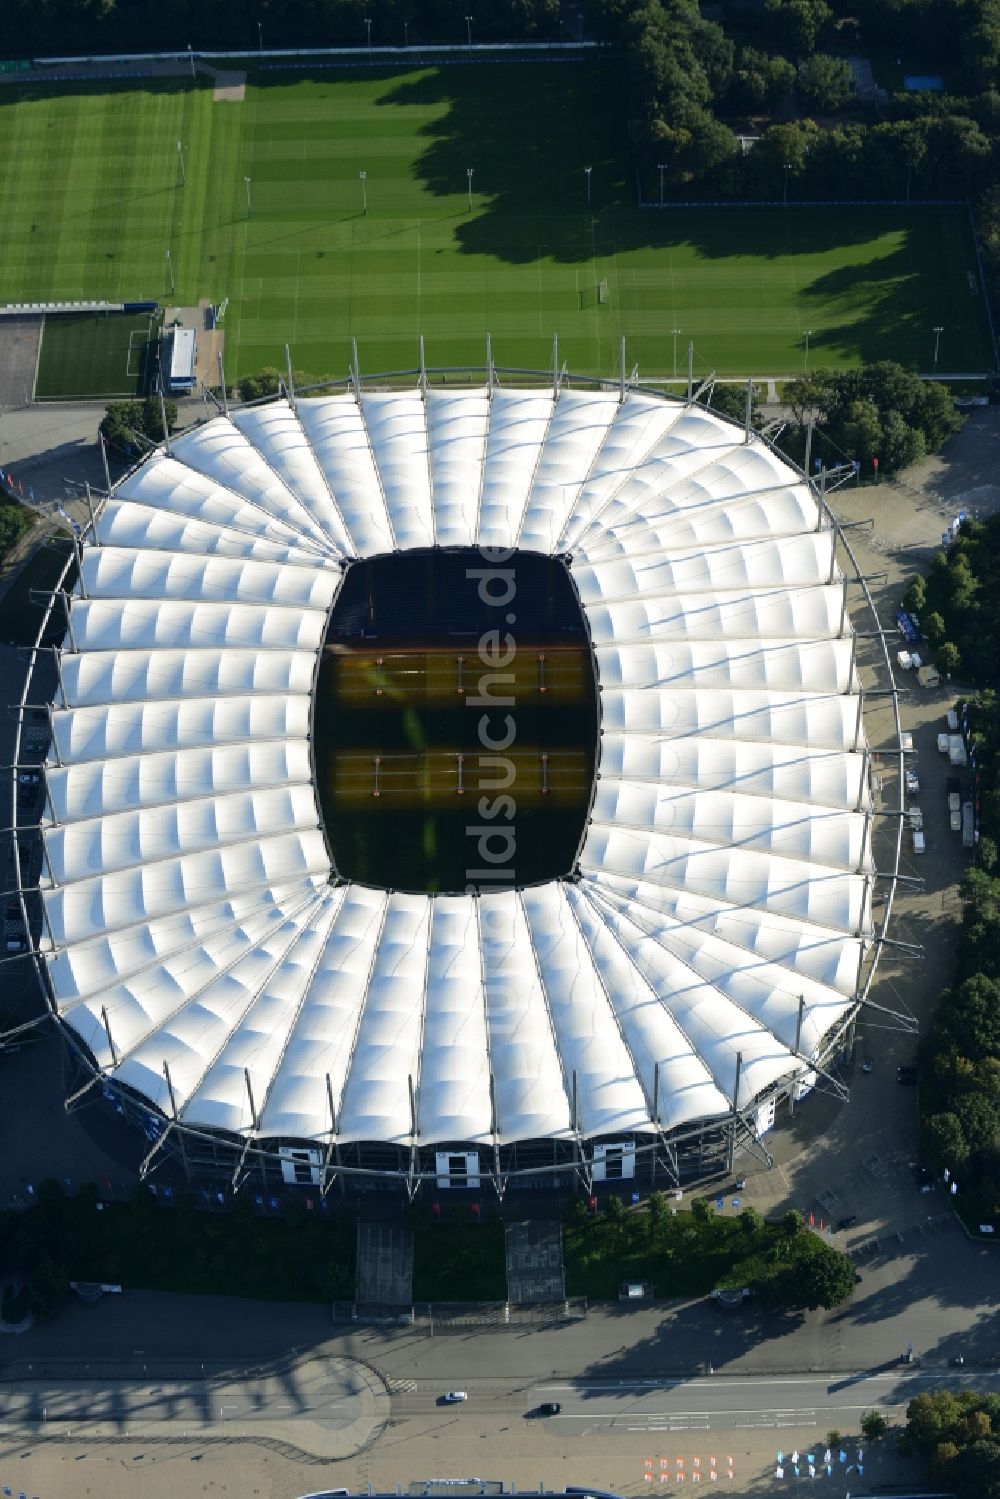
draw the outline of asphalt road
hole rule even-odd
[[[15,1436],[92,1442],[127,1437],[137,1440],[178,1441],[247,1436],[275,1441],[330,1460],[352,1456],[375,1436],[389,1418],[389,1397],[382,1381],[364,1366],[339,1358],[316,1358],[274,1367],[183,1378],[159,1377],[156,1363],[145,1365],[143,1379],[28,1377],[0,1385],[0,1438]]]
[[[525,1413],[529,1416],[543,1402],[557,1401],[562,1406],[558,1416],[536,1418],[557,1423],[573,1423],[577,1433],[600,1427],[624,1428],[634,1432],[706,1430],[720,1431],[809,1427],[856,1429],[863,1413],[874,1408],[899,1416],[914,1395],[943,1387],[1000,1390],[1000,1372],[974,1376],[963,1371],[917,1372],[910,1369],[845,1376],[830,1374],[729,1378],[722,1376],[683,1381],[554,1382],[537,1386],[531,1393]],[[403,1412],[408,1397],[402,1396],[393,1405]]]

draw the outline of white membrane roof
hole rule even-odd
[[[864,942],[871,936],[870,806],[852,636],[832,531],[808,485],[761,441],[701,407],[636,393],[481,388],[339,394],[245,409],[176,438],[118,485],[101,513],[64,644],[47,779],[44,945],[54,1003],[102,1068],[169,1113],[196,1127],[252,1134],[275,1139],[434,1145],[654,1133],[721,1119],[741,1107],[810,1065],[853,1004]],[[316,657],[348,560],[429,546],[513,548],[566,556],[593,642],[601,695],[601,775],[574,875],[525,889],[429,897],[332,882],[309,749]]]

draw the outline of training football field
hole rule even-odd
[[[429,366],[483,365],[487,331],[499,366],[548,367],[557,333],[560,360],[577,373],[617,373],[620,336],[626,336],[628,365],[649,379],[685,372],[687,343],[694,341],[696,374],[792,374],[810,366],[890,357],[929,371],[940,326],[940,372],[987,371],[993,361],[968,214],[964,208],[638,209],[617,76],[602,64],[563,64],[251,73],[244,100],[215,102],[209,79],[150,80],[131,84],[5,85],[0,95],[0,253],[4,301],[153,298],[179,306],[226,299],[226,374],[231,378],[282,362],[286,340],[299,371],[343,377],[357,338],[362,373],[414,368],[422,332]]]

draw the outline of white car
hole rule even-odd
[[[906,769],[905,774],[905,788],[908,795],[915,795],[919,793],[920,787],[919,778],[915,770]]]
[[[443,1401],[448,1404],[465,1402],[468,1397],[467,1392],[463,1391],[449,1391],[443,1397]]]

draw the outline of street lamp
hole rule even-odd
[[[788,175],[791,168],[791,164],[785,162],[783,166],[784,176],[783,199],[783,206],[787,208],[788,194]]]
[[[467,28],[467,44],[470,50],[471,50],[472,41],[471,34],[472,17],[469,15],[465,15],[465,20]]]
[[[172,263],[171,251],[168,247],[165,255],[166,261],[166,265],[169,278],[169,291],[172,296],[175,292],[175,281]]]
[[[666,169],[666,164],[658,164],[659,180],[659,205],[662,209],[664,205],[664,173]]]
[[[371,20],[369,17],[365,17],[364,19],[367,30],[367,46],[369,51],[371,51]]]
[[[672,329],[673,347],[673,375],[676,379],[677,373],[677,338],[682,331],[676,327]]]
[[[251,179],[249,175],[245,175],[243,179],[244,181],[246,194],[247,218],[249,219],[251,215]]]
[[[936,372],[938,365],[939,350],[940,340],[940,336],[943,330],[943,326],[934,326],[933,331],[935,335],[935,339],[933,363],[933,372]]]
[[[911,192],[911,177],[913,165],[911,161],[907,161],[906,166],[907,170],[906,183],[906,194],[905,201],[908,206],[910,202]]]
[[[404,47],[408,48],[408,21],[404,19]]]
[[[181,180],[181,184],[185,186],[186,180],[186,171],[184,157],[184,149],[181,141],[177,140],[177,150]]]
[[[808,371],[809,345],[809,340],[813,330],[805,330],[804,337],[805,344],[804,357],[804,369]]]
[[[187,46],[189,57],[191,73],[193,79],[195,76],[195,67],[192,46],[189,42]]]
[[[363,208],[363,214],[367,215],[367,173],[364,169],[358,173],[362,188]]]
[[[470,168],[467,171],[468,199],[468,211],[472,213],[472,185],[474,169]]]
[[[592,166],[587,165],[584,169],[586,178],[587,205],[589,211],[591,204],[591,182]]]

